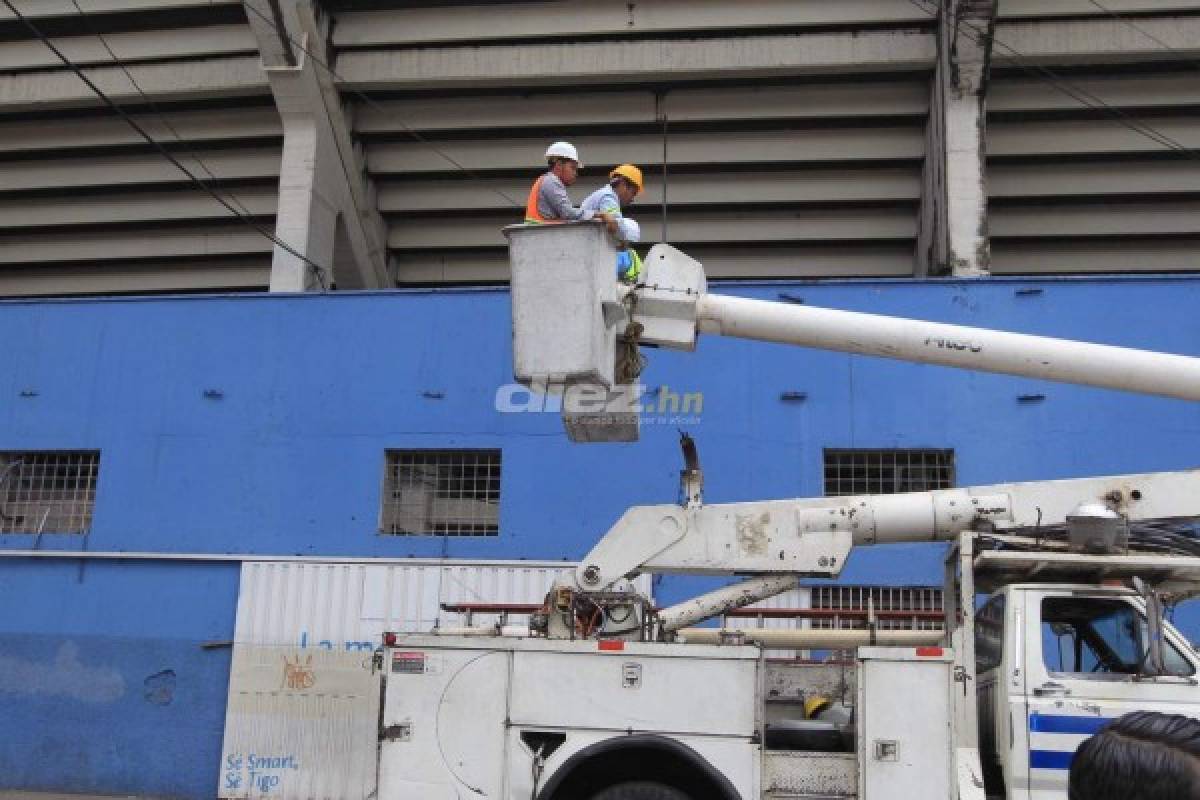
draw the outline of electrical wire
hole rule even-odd
[[[1130,552],[1153,553],[1165,555],[1200,557],[1200,520],[1193,517],[1165,518],[1132,522],[1128,524],[1128,548]],[[1002,548],[1009,548],[1024,551],[1041,550],[1040,541],[1066,543],[1070,538],[1067,524],[1049,526],[1039,526],[1031,530],[1006,530],[1005,533],[1029,539],[1028,546],[1015,543],[1011,539],[1003,541],[988,539]]]
[[[992,33],[960,19],[962,27],[975,32],[979,36],[963,35],[985,48],[988,42],[1005,50],[1016,64],[1028,73],[1035,75],[1055,88],[1090,109],[1109,113],[1118,123],[1166,148],[1200,161],[1200,154],[1164,133],[1133,117],[1080,87],[1066,80],[1045,66],[1029,62],[1025,54],[999,39]],[[931,11],[927,4],[933,4],[935,0],[907,0],[910,4],[934,18],[938,16],[937,6]]]
[[[1119,14],[1115,11],[1094,0],[1089,0],[1090,4],[1111,16],[1115,20],[1124,24],[1137,31],[1153,41],[1167,51],[1183,56],[1185,52],[1172,47],[1161,39],[1135,23],[1131,20]],[[1200,69],[1200,63],[1186,58],[1183,60],[1196,69]]]
[[[30,20],[15,8],[10,0],[0,0],[9,11],[94,93],[144,139],[181,172],[241,221],[285,251],[307,264],[312,270],[323,292],[329,289],[322,267],[281,240],[250,217],[243,214],[203,180],[197,176],[154,138],[118,104],[85,75],[81,67],[72,61]]]
[[[395,122],[405,133],[474,180],[482,182],[482,178],[478,174],[438,147],[404,122],[371,97],[358,89],[351,89],[350,93],[361,100],[374,110],[387,115],[390,121]],[[284,38],[303,52],[331,77],[345,85],[351,83],[309,49],[304,42],[293,37],[290,32],[280,29],[272,19],[259,10],[251,3],[243,3],[244,8],[252,12]],[[491,188],[491,191],[516,207],[523,209],[524,205],[500,189]]]
[[[144,91],[131,72],[110,46],[105,37],[91,27],[87,14],[79,4],[78,0],[70,0],[81,18],[88,34],[97,38],[112,60],[121,70],[140,97],[144,100],[161,123],[183,147],[186,153],[212,181],[219,181],[217,177],[201,159],[148,94]],[[245,215],[255,216],[242,201],[231,192],[226,191],[225,195],[231,202],[236,204]]]

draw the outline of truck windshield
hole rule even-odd
[[[1049,597],[1042,601],[1042,632],[1043,660],[1049,673],[1088,675],[1101,679],[1113,675],[1134,675],[1142,671],[1148,648],[1147,626],[1144,616],[1130,604],[1118,599],[1062,597]],[[1194,675],[1195,670],[1183,655],[1168,641],[1164,641],[1164,658],[1167,675],[1183,677]]]

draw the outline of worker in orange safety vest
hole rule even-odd
[[[524,221],[528,224],[540,224],[587,220],[595,217],[603,220],[611,233],[617,234],[617,222],[609,212],[596,212],[573,206],[565,188],[574,183],[582,166],[576,148],[568,142],[560,141],[550,145],[545,154],[549,169],[534,182],[528,197]]]

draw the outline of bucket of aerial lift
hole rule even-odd
[[[616,246],[601,223],[589,221],[576,223],[512,225],[503,230],[509,241],[514,372],[516,381],[539,392],[561,392],[567,386],[580,384],[612,389],[614,376],[616,318],[605,319],[605,308],[617,307]]]
[[[625,327],[625,317],[618,302],[616,272],[616,245],[599,222],[509,226],[504,231],[509,240],[514,368],[515,379],[535,392],[559,396],[563,426],[572,442],[630,442],[638,440],[639,417],[633,388],[614,386],[617,332]]]

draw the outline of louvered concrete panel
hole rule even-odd
[[[134,114],[133,119],[154,139],[178,150],[178,141],[186,142],[193,150],[213,141],[232,142],[248,139],[282,138],[282,125],[278,113],[273,107],[265,106],[156,114]],[[67,124],[41,119],[29,120],[0,118],[0,153],[64,153],[76,149],[95,149],[136,145],[145,146],[145,140],[124,120],[106,111],[98,110],[96,117],[74,118]]]
[[[1102,103],[1120,108],[1200,107],[1200,72],[1194,69],[1176,72],[1125,75],[1069,76],[1069,88],[1096,105]],[[1081,112],[1086,110],[1085,105],[1048,80],[1040,80],[1019,74],[994,76],[988,88],[987,107],[989,113],[1049,111],[1060,112]]]
[[[50,38],[56,48],[77,66],[105,65],[115,63],[110,49],[121,63],[130,64],[150,60],[178,60],[208,58],[225,55],[257,54],[258,50],[254,36],[247,25],[213,25],[183,29],[105,33],[102,41],[98,36],[88,35]],[[63,63],[41,40],[7,42],[0,50],[0,70],[63,69]],[[81,20],[81,31],[88,31]]]
[[[670,217],[668,225],[671,241],[681,246],[693,243],[819,241],[840,240],[860,241],[905,239],[915,237],[915,212],[910,208],[849,208],[845,209],[803,209],[791,211],[733,212],[720,213],[704,212],[679,213]],[[513,222],[511,216],[461,219],[390,220],[388,246],[396,249],[479,248],[506,244],[500,228]],[[658,241],[662,234],[658,215],[644,215],[639,220],[645,242]]]
[[[1177,155],[1162,143],[1129,128],[1110,113],[1092,111],[1054,87],[1016,72],[1003,72],[993,83],[989,103],[989,220],[994,272],[1019,274],[1196,269],[1200,254],[1197,242],[1200,187],[1200,161]],[[1189,147],[1200,145],[1200,84],[1194,71],[1167,70],[1115,75],[1098,66],[1096,75],[1072,74],[1067,79],[1073,92],[1086,92],[1090,105],[1111,104],[1134,126],[1146,126]],[[1020,114],[1050,111],[1062,117],[1020,120]]]
[[[402,135],[410,131],[486,131],[515,128],[535,128],[540,135],[549,127],[567,127],[651,123],[656,119],[655,98],[651,91],[597,91],[580,94],[569,93],[450,97],[423,97],[400,100],[386,100],[367,103],[352,94],[344,98],[355,106],[353,123],[356,133],[367,136]]]
[[[791,244],[781,244],[769,247],[728,246],[699,244],[688,248],[688,253],[702,262],[710,279],[782,279],[794,277],[911,277],[913,270],[913,244],[906,241],[881,241],[877,242],[854,242],[814,243],[802,247]]]
[[[65,237],[57,233],[0,235],[0,264],[15,265],[78,261],[120,261],[128,259],[153,259],[256,254],[269,254],[272,249],[272,241],[241,223],[232,222],[227,226],[215,226],[191,229],[151,229],[134,232],[118,231],[77,232]],[[273,230],[273,222],[268,221],[262,224],[267,231]]]
[[[1095,238],[1073,239],[1058,237],[1031,241],[992,239],[992,271],[996,274],[1047,274],[1105,272],[1122,273],[1131,272],[1200,271],[1200,237],[1151,239],[1137,238]]]
[[[13,5],[23,15],[34,19],[59,16],[73,16],[79,14],[80,9],[89,14],[205,8],[221,6],[242,5],[240,0],[12,0]],[[13,14],[6,8],[0,5],[0,20],[14,19]]]
[[[501,40],[505,38],[569,38],[640,33],[669,33],[711,31],[735,31],[739,28],[926,24],[931,15],[912,3],[889,0],[839,0],[835,2],[798,2],[791,0],[742,0],[736,4],[696,3],[691,0],[660,0],[636,5],[632,11],[625,1],[572,0],[555,4],[555,14],[547,14],[544,3],[496,3],[474,8],[472,15],[448,13],[436,6],[360,12],[345,9],[336,13],[333,43],[336,48],[359,48],[409,46],[437,42]],[[1088,0],[1003,0],[997,14],[1003,20],[1069,17],[1106,17],[1106,13]],[[1163,13],[1200,11],[1198,0],[1105,0],[1103,6],[1117,13]]]
[[[924,129],[916,125],[904,127],[778,130],[671,134],[669,142],[669,161],[672,166],[693,165],[779,163],[817,163],[825,161],[916,160],[924,156]],[[533,175],[544,163],[545,137],[522,139],[503,139],[436,142],[437,149],[464,167],[474,171],[499,170],[529,170]],[[367,170],[376,175],[458,171],[454,165],[424,142],[409,142],[376,142],[367,148]],[[574,136],[585,164],[606,165],[627,162],[654,164],[662,160],[662,137],[653,135]]]
[[[373,104],[357,101],[354,127],[359,134],[373,136],[435,130],[445,131],[510,129],[526,127],[539,129],[640,123],[655,124],[661,111],[671,123],[692,122],[848,118],[867,118],[904,116],[921,117],[928,113],[928,84],[925,75],[913,80],[880,82],[694,89],[670,89],[657,110],[654,94],[648,91],[622,91],[432,98],[381,101]]]
[[[1098,236],[1143,236],[1177,234],[1200,235],[1200,199],[1188,202],[1114,203],[1091,203],[1080,205],[1029,205],[996,207],[991,210],[989,221],[990,234],[996,239],[1021,237]]]
[[[691,89],[671,89],[664,98],[663,109],[671,122],[734,120],[749,123],[765,119],[850,119],[892,116],[925,117],[929,107],[929,77],[922,72],[891,80],[872,82],[824,82],[819,79],[808,83],[743,87]]]
[[[1161,195],[1167,200],[1171,195],[1200,193],[1200,160],[1182,158],[1159,160],[1108,160],[1098,163],[1091,162],[1046,164],[1042,163],[1025,164],[999,163],[991,165],[988,171],[987,186],[990,198],[1008,200],[1016,199],[1090,196]]]
[[[269,282],[270,256],[216,264],[191,260],[131,264],[127,262],[95,264],[41,265],[23,268],[0,268],[0,297],[129,293],[234,290],[265,290]]]
[[[885,242],[866,244],[850,242],[802,247],[786,244],[759,247],[706,245],[687,245],[687,254],[701,261],[709,279],[740,278],[849,277],[907,277],[913,274],[912,242]],[[506,283],[509,279],[509,268],[506,250],[495,248],[487,251],[397,252],[398,279],[401,284],[462,283]]]
[[[408,89],[424,91],[454,87],[563,86],[639,81],[661,83],[682,80],[796,76],[801,74],[864,73],[931,69],[936,49],[932,33],[913,30],[890,32],[820,33],[793,35],[772,35],[663,41],[637,40],[552,44],[455,47],[425,47],[412,49],[344,52],[337,59],[337,70],[344,77],[343,89],[387,90]]]
[[[916,202],[920,196],[920,166],[893,168],[780,170],[727,173],[673,174],[668,177],[668,197],[672,208],[714,205],[728,207],[743,203],[784,205],[859,202]],[[431,179],[380,183],[378,197],[379,207],[385,214],[466,210],[508,209],[512,207],[500,193],[523,200],[529,190],[529,179],[509,179],[463,180]],[[661,176],[648,173],[646,189],[626,211],[636,218],[661,204],[663,188]],[[579,197],[602,182],[602,176],[597,176],[572,188],[571,192]]]
[[[1147,153],[1162,154],[1171,152],[1168,148],[1110,118],[1092,120],[1030,121],[1011,122],[999,121],[988,125],[987,152],[989,157],[1013,157]],[[1142,118],[1157,131],[1189,148],[1200,148],[1200,115],[1190,118],[1168,117],[1150,119]]]
[[[65,159],[55,159],[0,162],[0,193],[36,189],[137,186],[171,183],[189,183],[189,178],[157,152],[142,154]],[[176,158],[199,178],[221,180],[278,178],[281,151],[277,148],[255,148],[257,149],[205,151],[193,148],[193,155],[179,153]]]
[[[1011,66],[1019,62],[1043,64],[1121,64],[1194,59],[1200,56],[1200,16],[1160,16],[1138,18],[1134,27],[1125,20],[1114,19],[1092,6],[1101,16],[1095,19],[1059,21],[1017,22],[998,22],[995,29],[992,62],[994,66]]]
[[[232,213],[199,187],[189,185],[170,192],[135,192],[7,198],[0,193],[0,230],[88,225],[153,223],[231,219]],[[220,195],[241,212],[256,217],[274,217],[277,205],[277,190],[275,186],[254,187],[218,188]],[[131,236],[138,237],[139,233],[131,231]]]
[[[1002,0],[998,5],[998,16],[1002,19],[1015,18],[1108,16],[1105,11],[1089,0],[1055,0],[1051,2],[1044,0]],[[1200,0],[1103,0],[1101,4],[1106,8],[1118,13],[1158,13],[1183,12],[1200,10]]]
[[[257,56],[238,56],[169,63],[136,64],[126,68],[142,91],[159,102],[206,100],[269,94],[267,79]],[[103,103],[72,71],[60,70],[52,72],[25,72],[0,76],[0,113],[7,113],[77,108],[101,107]],[[125,71],[118,67],[94,67],[84,70],[89,79],[117,103],[142,103],[144,99]]]
[[[473,6],[471,14],[449,13],[438,7],[411,8],[359,13],[344,11],[335,16],[334,47],[349,48],[414,45],[431,42],[478,41],[539,38],[579,38],[588,36],[716,31],[725,32],[768,27],[851,26],[866,24],[910,24],[927,20],[928,16],[911,4],[884,0],[839,0],[835,2],[797,2],[793,0],[740,0],[736,3],[698,3],[693,0],[658,0],[648,3],[629,4],[623,0],[567,0],[555,3],[550,14],[544,2],[496,3]]]

